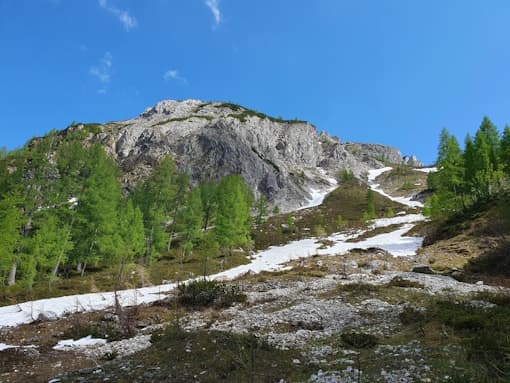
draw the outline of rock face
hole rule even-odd
[[[380,167],[386,162],[398,164],[404,162],[398,150],[382,145],[341,143],[339,139],[317,131],[313,125],[299,121],[286,121],[270,117],[234,104],[205,102],[196,100],[176,101],[161,101],[153,107],[147,109],[139,116],[130,120],[102,125],[100,133],[91,133],[88,140],[102,143],[124,172],[124,185],[131,189],[138,180],[147,176],[155,164],[168,154],[174,158],[180,170],[186,171],[194,182],[206,179],[217,179],[230,174],[241,174],[257,196],[264,193],[272,205],[278,205],[281,211],[287,211],[305,205],[310,196],[310,189],[325,190],[331,187],[331,178],[341,169],[349,169],[359,178],[364,178],[368,168]]]

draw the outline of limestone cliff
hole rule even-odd
[[[304,205],[310,197],[310,189],[325,189],[331,186],[327,178],[335,176],[338,171],[345,168],[351,170],[358,178],[363,178],[368,169],[382,166],[383,162],[402,163],[403,159],[399,151],[384,145],[343,143],[338,139],[316,129],[313,125],[303,121],[277,119],[233,104],[216,102],[212,103],[195,100],[160,102],[133,119],[101,125],[99,130],[89,134],[88,141],[102,142],[124,172],[123,182],[129,189],[140,179],[146,177],[162,157],[169,154],[174,158],[180,169],[187,172],[195,182],[205,179],[218,179],[229,174],[241,174],[253,190],[256,195],[264,194],[273,205],[277,204],[283,212]],[[79,125],[70,129],[84,129]]]

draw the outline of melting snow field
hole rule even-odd
[[[404,236],[406,232],[412,228],[414,223],[424,220],[424,216],[420,214],[412,214],[374,220],[369,230],[376,228],[398,224],[402,226],[392,232],[380,234],[357,242],[346,242],[360,236],[367,231],[359,231],[355,233],[338,233],[322,239],[333,242],[332,247],[322,248],[318,238],[311,238],[295,241],[285,245],[272,247],[255,255],[250,263],[227,270],[209,277],[211,279],[233,279],[249,272],[273,271],[281,269],[290,261],[316,254],[323,255],[333,255],[345,253],[355,248],[365,249],[375,247],[383,249],[395,256],[407,256],[414,255],[421,246],[424,238]],[[10,306],[0,307],[0,327],[15,326],[37,320],[40,314],[59,317],[70,313],[101,310],[111,307],[115,305],[115,292],[103,292],[61,297],[28,302]],[[175,283],[150,287],[119,291],[117,293],[117,299],[122,306],[132,306],[144,303],[151,303],[164,298],[166,293],[177,287]],[[383,194],[378,185],[374,184],[375,177],[392,168],[384,168],[371,171],[369,175],[369,181],[373,190]],[[403,203],[409,206],[422,206],[405,198]],[[88,342],[85,338],[77,342]]]
[[[412,201],[410,197],[394,197],[386,193],[380,186],[380,185],[375,183],[375,179],[380,175],[392,169],[391,167],[386,167],[380,169],[370,170],[368,173],[368,180],[370,188],[380,194],[394,201],[405,205],[411,207],[423,207],[422,203],[418,201]]]

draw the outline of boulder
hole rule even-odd
[[[416,267],[415,265],[411,271],[415,273],[428,274],[434,274],[433,270],[427,265],[417,265]]]

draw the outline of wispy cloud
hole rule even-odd
[[[111,78],[112,60],[112,56],[110,52],[106,52],[100,60],[99,64],[91,66],[89,70],[89,74],[94,77],[96,77],[99,81],[102,87],[98,91],[98,93],[103,94],[107,93],[109,82],[110,84]]]
[[[120,9],[113,5],[108,4],[108,0],[98,0],[99,6],[107,11],[118,19],[127,31],[128,31],[134,28],[138,25],[137,19],[133,16],[130,15],[128,11]]]
[[[205,5],[208,7],[212,14],[214,18],[214,25],[215,27],[219,26],[222,21],[222,16],[220,8],[219,0],[205,0]]]
[[[179,81],[186,83],[187,83],[187,79],[183,76],[182,76],[178,70],[174,69],[169,69],[171,70],[167,70],[163,75],[163,79],[166,81],[176,80]]]

